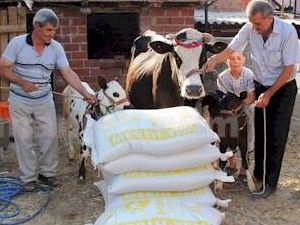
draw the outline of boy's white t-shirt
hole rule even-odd
[[[247,91],[248,93],[253,91],[255,90],[254,81],[254,75],[252,71],[248,68],[247,67],[243,67],[241,74],[241,76],[237,79],[233,78],[233,77],[230,72],[230,68],[227,69],[222,72],[218,77],[218,89],[225,93],[227,92],[231,92],[239,96],[242,91]]]

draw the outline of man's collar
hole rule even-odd
[[[280,29],[279,28],[278,19],[274,17],[273,20],[273,32],[276,33],[281,33]]]
[[[29,45],[33,46],[32,35],[32,33],[28,33],[30,34],[27,34],[26,39],[26,43]]]
[[[26,43],[29,45],[33,46],[32,35],[32,33],[28,33],[26,37]],[[45,44],[45,46],[48,46],[52,43],[50,42],[49,44]]]

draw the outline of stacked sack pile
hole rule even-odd
[[[96,121],[89,118],[84,136],[84,141],[92,150],[92,161],[94,165],[103,169],[104,180],[98,183],[105,201],[105,211],[96,221],[95,225],[115,225],[119,224],[142,225],[170,224],[175,225],[220,224],[224,217],[223,213],[214,208],[215,205],[226,207],[230,200],[220,200],[214,196],[208,185],[216,179],[225,182],[234,182],[234,178],[221,171],[213,169],[211,163],[217,159],[225,160],[232,155],[231,151],[221,155],[218,148],[211,144],[219,141],[217,134],[212,131],[206,122],[196,110],[190,107],[181,106],[172,108],[153,110],[126,110],[107,115]]]

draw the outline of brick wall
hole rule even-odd
[[[56,39],[63,45],[72,68],[79,75],[82,80],[92,84],[92,86],[97,87],[96,82],[96,76],[101,75],[105,76],[108,81],[117,77],[124,87],[124,84],[129,62],[121,56],[118,56],[113,59],[88,59],[87,48],[87,39],[86,26],[87,22],[86,15],[80,12],[80,9],[72,8],[54,8],[60,19],[60,27]],[[148,29],[152,29],[159,33],[164,34],[172,32],[176,32],[183,28],[190,27],[194,27],[194,9],[191,7],[170,7],[168,8],[156,7],[139,9],[140,13],[140,30],[143,32]],[[56,91],[62,91],[66,84],[58,72],[54,82]],[[123,9],[121,10],[128,11],[127,9]]]
[[[250,0],[219,0],[211,6],[210,9],[212,9],[216,11],[244,11],[247,5]]]
[[[194,27],[194,8],[190,7],[176,7],[172,8],[151,8],[145,9],[141,12],[140,19],[140,28],[142,32],[148,29],[151,29],[161,34],[166,34],[172,32],[176,32],[184,28],[190,27]]]

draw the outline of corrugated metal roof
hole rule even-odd
[[[222,12],[208,11],[208,21],[210,24],[215,23],[219,24],[224,23],[230,24],[237,23],[245,23],[249,20],[248,19],[245,12]],[[300,19],[298,18],[293,18],[293,14],[283,14],[282,17],[279,13],[278,17],[289,23],[293,23],[299,25],[300,25]],[[205,21],[205,13],[203,9],[198,9],[200,10],[195,10],[195,16],[194,14],[195,21],[204,23]]]
[[[230,24],[235,23],[244,23],[248,21],[248,19],[245,12],[222,12],[208,11],[208,22],[212,24],[213,23],[218,23],[218,24],[222,23],[226,23]],[[205,22],[205,11],[202,9],[198,9],[200,10],[195,10],[195,14],[194,16],[196,21],[203,22]]]

